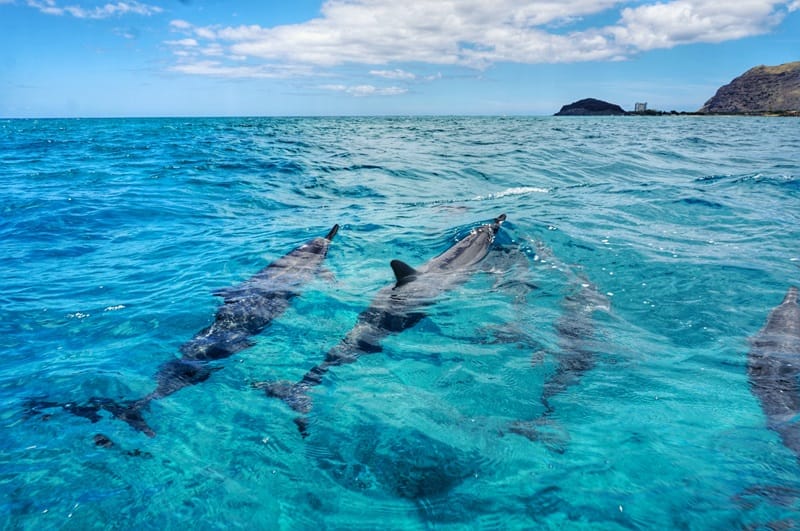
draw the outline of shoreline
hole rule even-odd
[[[733,116],[756,117],[800,117],[800,111],[773,111],[751,112],[719,113],[698,112],[678,111],[654,111],[634,112],[627,112],[622,116],[707,116],[711,117],[718,116]]]

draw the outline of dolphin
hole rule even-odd
[[[788,290],[781,304],[771,311],[764,326],[755,337],[750,339],[751,347],[748,357],[748,376],[751,390],[758,399],[767,418],[768,427],[778,433],[784,443],[800,460],[800,422],[797,417],[800,412],[800,325],[800,305],[798,305],[798,287],[791,286]]]
[[[381,289],[375,296],[370,306],[359,314],[356,324],[345,337],[326,354],[323,362],[313,367],[298,381],[257,382],[252,385],[258,389],[264,389],[267,396],[280,398],[298,413],[307,414],[312,406],[308,391],[313,387],[321,384],[324,376],[331,367],[355,362],[361,355],[376,353],[382,350],[381,341],[386,337],[412,327],[425,317],[424,308],[433,304],[439,296],[466,281],[477,265],[488,253],[506,216],[502,214],[491,222],[475,228],[465,237],[448,249],[416,269],[399,260],[393,260],[390,264],[396,278],[395,284]],[[303,437],[307,436],[307,421],[302,417],[294,420]]]
[[[45,408],[60,406],[65,410],[96,422],[101,418],[97,413],[102,409],[110,412],[113,416],[126,422],[135,429],[151,437],[156,434],[143,418],[142,411],[153,401],[170,395],[185,387],[198,384],[208,379],[213,372],[222,368],[210,365],[210,362],[227,358],[253,345],[250,337],[260,333],[288,308],[291,299],[300,294],[301,288],[318,274],[331,242],[340,227],[336,223],[326,236],[315,238],[276,260],[241,284],[215,291],[214,295],[222,297],[224,303],[218,308],[213,322],[180,347],[181,357],[173,359],[161,365],[155,376],[156,386],[152,392],[137,400],[120,403],[108,398],[91,397],[85,405],[44,401],[31,401],[28,405],[29,412],[36,414]]]
[[[558,363],[554,372],[545,383],[540,399],[548,415],[554,410],[549,401],[552,397],[565,391],[568,387],[577,384],[583,374],[592,369],[595,363],[595,355],[593,342],[596,325],[593,315],[596,311],[609,309],[608,299],[598,291],[596,286],[581,275],[572,287],[572,291],[566,295],[562,303],[563,313],[555,326],[559,339],[559,348]]]
[[[578,384],[582,375],[594,367],[596,355],[594,351],[595,324],[594,315],[596,311],[609,311],[609,301],[584,275],[578,274],[572,279],[569,293],[565,297],[562,302],[563,313],[554,326],[558,336],[559,349],[557,355],[557,365],[554,371],[545,382],[540,397],[544,410],[540,416],[532,421],[517,421],[512,424],[509,431],[525,437],[533,441],[542,441],[552,450],[563,453],[565,434],[550,422],[550,417],[555,411],[550,402],[551,398],[564,392],[571,386]]]

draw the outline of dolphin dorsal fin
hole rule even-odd
[[[786,294],[782,303],[784,304],[788,303],[792,303],[797,304],[798,300],[798,288],[792,285],[788,290]]]
[[[398,260],[392,260],[390,264],[396,277],[396,286],[401,286],[416,279],[419,272],[409,265],[402,261]]]
[[[329,241],[333,239],[333,238],[337,233],[339,229],[339,224],[335,224],[329,232],[325,237],[325,239]]]

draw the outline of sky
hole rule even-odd
[[[720,87],[752,67],[800,61],[800,0],[326,0],[143,0],[0,0],[0,117],[288,116],[335,115],[551,115],[568,103],[592,96],[632,110],[636,102],[647,102],[650,109],[688,111],[698,110]]]

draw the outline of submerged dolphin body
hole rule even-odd
[[[779,434],[784,444],[800,459],[800,421],[796,418],[800,411],[800,331],[800,305],[798,305],[798,289],[790,286],[781,304],[771,311],[765,325],[756,336],[751,339],[751,347],[748,357],[748,374],[751,390],[761,403],[762,409],[767,417],[768,427]]]
[[[563,313],[555,326],[559,341],[559,350],[557,354],[557,367],[545,382],[540,399],[545,411],[534,421],[519,421],[512,424],[509,431],[523,436],[533,441],[544,441],[551,450],[563,452],[564,435],[549,422],[554,409],[550,402],[551,398],[566,391],[568,387],[579,384],[581,376],[594,367],[596,355],[594,341],[596,324],[594,318],[594,312],[602,310],[607,311],[609,307],[608,299],[598,291],[596,286],[582,275],[578,275],[573,279],[570,293],[566,295],[562,303]]]
[[[579,277],[571,293],[565,296],[562,306],[564,313],[555,325],[559,340],[558,366],[546,382],[540,399],[547,413],[553,412],[553,408],[549,402],[550,398],[565,391],[569,387],[578,383],[582,375],[593,368],[596,355],[594,341],[596,324],[593,315],[598,310],[608,310],[608,299],[599,292],[596,286],[583,277]]]
[[[359,314],[356,324],[346,336],[326,354],[323,362],[311,369],[296,383],[286,381],[254,383],[254,387],[264,389],[268,396],[280,398],[296,411],[303,414],[311,410],[311,400],[307,393],[313,387],[321,384],[324,376],[331,367],[354,362],[362,355],[381,351],[381,341],[386,337],[412,327],[425,317],[423,309],[436,301],[437,297],[467,280],[477,264],[487,255],[506,216],[502,214],[492,222],[475,228],[472,232],[447,250],[416,269],[398,260],[392,260],[391,265],[397,282],[380,290],[368,308]],[[299,417],[296,421],[302,435],[306,436],[306,419]]]
[[[157,386],[152,392],[140,399],[119,404],[112,399],[93,397],[84,405],[43,401],[29,402],[29,411],[37,413],[44,408],[60,406],[67,411],[95,422],[100,419],[98,412],[103,409],[151,437],[156,435],[143,419],[142,410],[148,407],[150,402],[170,395],[181,389],[207,380],[214,371],[222,368],[209,365],[211,361],[227,358],[253,345],[250,337],[258,334],[286,310],[292,298],[299,295],[301,288],[318,274],[331,242],[340,227],[337,223],[324,238],[317,237],[281,257],[241,284],[216,291],[214,295],[222,297],[224,302],[217,310],[214,322],[180,347],[182,358],[170,360],[162,365],[155,376]]]

